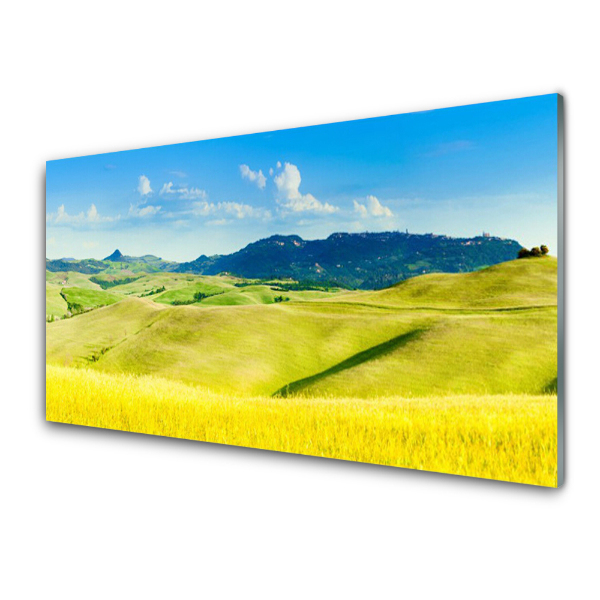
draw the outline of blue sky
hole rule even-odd
[[[527,247],[546,243],[555,255],[557,240],[557,95],[542,96],[414,113],[68,159],[48,161],[46,175],[47,257],[103,258],[117,248],[127,255],[153,254],[169,260],[192,260],[202,254],[228,253],[271,234],[297,234],[306,239],[321,238],[339,230],[349,232],[395,230],[471,237],[485,232],[517,240]]]

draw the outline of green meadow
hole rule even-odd
[[[47,282],[46,287],[46,318],[60,318],[68,313],[68,306],[65,300],[61,295],[61,289],[59,286],[49,285]]]
[[[378,291],[284,291],[275,284],[244,282],[228,276],[208,277],[167,273],[144,274],[134,281],[105,290],[83,288],[79,273],[72,288],[47,281],[47,314],[59,315],[68,304],[82,306],[87,312],[47,325],[47,363],[61,365],[84,366],[102,371],[153,375],[206,387],[218,392],[266,395],[325,395],[361,398],[400,395],[407,397],[465,394],[553,394],[556,383],[556,258],[548,258],[516,260],[471,273],[424,275]],[[201,300],[193,301],[197,292],[204,294]]]

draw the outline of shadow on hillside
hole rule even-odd
[[[417,329],[410,332],[403,334],[356,354],[324,371],[308,377],[287,384],[275,392],[272,396],[279,396],[286,397],[289,395],[294,394],[319,381],[343,371],[357,366],[366,362],[386,355],[404,346],[411,341],[419,337],[426,329]]]

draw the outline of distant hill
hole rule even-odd
[[[521,246],[517,241],[492,237],[457,238],[441,235],[427,234],[423,235],[394,232],[352,234],[346,233],[336,233],[323,240],[307,241],[296,235],[285,236],[277,235],[250,244],[238,252],[228,255],[210,257],[203,255],[194,261],[178,265],[175,270],[179,272],[212,275],[225,272],[242,277],[261,279],[286,278],[307,281],[328,282],[353,288],[372,289],[382,288],[414,276],[434,272],[456,273],[473,271],[516,258]]]
[[[71,271],[89,274],[95,274],[100,273],[105,270],[108,266],[105,262],[92,259],[75,260],[65,259],[50,260],[46,258],[46,270],[53,272]]]
[[[169,262],[152,255],[137,257],[127,256],[116,250],[102,261],[87,259],[79,261],[47,260],[46,269],[53,272],[74,271],[95,275],[104,272],[114,275],[116,270],[126,270],[132,273],[168,271],[201,275],[215,275],[227,273],[243,278],[258,279],[274,279],[289,278],[299,281],[362,289],[380,289],[418,275],[433,273],[458,273],[474,271],[516,258],[521,246],[517,241],[495,237],[454,238],[444,235],[383,232],[379,233],[335,233],[323,240],[305,240],[296,235],[275,235],[250,244],[238,251],[228,255],[200,256],[194,261],[181,263]]]
[[[125,269],[134,272],[148,272],[173,271],[178,263],[167,261],[153,255],[146,255],[139,257],[128,256],[124,255],[117,249],[112,254],[101,261],[93,259],[85,259],[79,260],[62,258],[55,260],[46,259],[46,270],[53,272],[65,272],[69,271],[95,275],[106,272],[111,272]]]
[[[146,255],[138,257],[123,255],[117,248],[111,255],[103,259],[105,261],[120,263],[139,263],[159,265],[164,265],[165,271],[168,265],[173,266],[175,263],[167,261],[163,261],[163,259],[153,255]]]
[[[125,257],[123,255],[117,248],[111,255],[103,259],[104,261],[119,262]]]

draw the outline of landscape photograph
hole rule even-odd
[[[558,458],[558,141],[559,96],[541,96],[48,161],[46,165],[46,417],[48,421],[549,487],[560,485]]]

